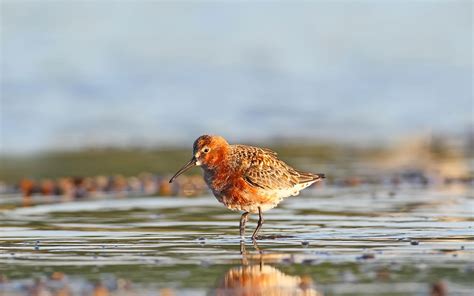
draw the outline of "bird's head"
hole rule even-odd
[[[211,168],[217,165],[222,161],[225,154],[229,145],[227,141],[223,137],[217,136],[207,135],[203,135],[196,139],[193,145],[193,156],[189,162],[185,165],[170,179],[170,184],[177,177],[189,169],[195,166],[202,166],[205,168]]]

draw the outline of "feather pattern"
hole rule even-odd
[[[317,181],[325,176],[321,174],[315,174],[297,171],[278,158],[277,153],[269,149],[243,145],[232,145],[231,152],[232,158],[237,163],[233,164],[241,170],[244,180],[253,186],[265,190],[273,190],[286,191],[299,189],[298,192],[302,189]],[[307,186],[299,186],[297,185],[307,185]]]

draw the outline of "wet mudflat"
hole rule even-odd
[[[173,197],[147,197],[91,199],[63,203],[59,199],[35,200],[30,207],[21,207],[21,197],[1,198],[0,211],[0,295],[118,295],[342,295],[433,295],[444,291],[451,295],[470,295],[474,286],[474,199],[471,187],[430,187],[404,186],[400,188],[361,186],[354,188],[336,188],[330,187],[309,189],[300,196],[288,199],[277,208],[266,213],[264,226],[257,247],[247,237],[244,256],[240,254],[241,247],[238,232],[239,213],[228,211],[211,196],[195,198]],[[247,227],[248,236],[255,226],[257,216],[252,215]]]

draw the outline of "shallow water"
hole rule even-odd
[[[90,199],[81,201],[41,203],[41,196],[31,207],[21,207],[21,200],[15,197],[2,200],[0,218],[0,295],[26,295],[40,293],[47,295],[157,295],[258,295],[429,295],[434,290],[447,290],[450,295],[469,295],[474,286],[474,197],[470,188],[392,188],[363,186],[355,188],[316,188],[307,190],[302,196],[287,199],[277,208],[265,213],[265,223],[256,247],[247,237],[244,255],[240,254],[241,247],[238,229],[239,214],[226,209],[210,196],[196,198],[162,197]],[[255,226],[255,214],[247,225],[248,236]]]

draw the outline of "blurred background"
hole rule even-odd
[[[350,163],[374,158],[385,167],[409,167],[416,170],[429,168],[448,177],[472,176],[473,127],[472,56],[472,3],[468,1],[369,1],[263,2],[251,3],[243,2],[89,1],[1,1],[1,158],[0,178],[4,184],[17,184],[23,178],[39,179],[56,177],[122,174],[126,177],[144,172],[170,174],[190,156],[192,142],[201,134],[220,134],[233,143],[256,144],[278,149],[286,159],[307,157],[334,178],[345,174]],[[306,158],[301,165],[311,166]]]
[[[0,0],[0,295],[321,295],[473,295],[474,223],[473,1],[418,1],[125,1]],[[219,134],[231,142],[273,148],[285,162],[301,170],[326,174],[327,178],[303,191],[298,198],[289,198],[267,214],[257,247],[237,236],[238,213],[228,211],[212,197],[197,167],[170,184],[168,178],[190,159],[194,140],[202,134]],[[254,214],[247,229],[255,227]]]

